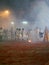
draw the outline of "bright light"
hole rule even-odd
[[[12,20],[11,24],[14,25],[14,22]]]
[[[5,14],[9,14],[9,11],[7,10],[6,9]]]
[[[27,41],[30,43],[33,41],[29,40]]]
[[[0,14],[0,16],[5,17],[9,15],[10,14],[9,10],[4,10],[6,11],[1,11]]]
[[[24,24],[28,24],[28,22],[26,21],[21,22]]]

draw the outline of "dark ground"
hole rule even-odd
[[[46,65],[49,61],[49,43],[39,42],[41,43],[35,43],[37,44],[33,43],[30,43],[22,41],[11,41],[13,42],[9,41],[11,42],[0,42],[0,65]],[[48,63],[48,65],[49,65],[49,64]]]

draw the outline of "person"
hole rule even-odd
[[[48,31],[47,27],[45,27],[44,36],[44,41],[47,41],[48,43]]]
[[[0,31],[0,41],[2,41],[2,37],[4,36],[2,36],[3,30],[1,26]]]

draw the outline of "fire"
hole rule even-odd
[[[27,41],[30,43],[33,41],[29,40]]]

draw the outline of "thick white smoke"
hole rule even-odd
[[[46,3],[45,1],[36,1],[36,3],[34,4],[36,4],[33,9],[34,10],[34,14],[37,14],[35,19],[35,23],[34,27],[38,27],[42,29],[43,30],[44,30],[46,25],[49,29],[49,8]],[[33,14],[32,13],[32,15],[33,15]]]
[[[33,11],[31,8],[31,17],[33,17],[33,15],[36,16],[35,21],[34,20],[35,24],[31,26],[33,27],[31,28],[35,29],[37,27],[41,29],[41,31],[45,32],[44,31],[45,27],[47,26],[49,30],[49,8],[46,3],[45,1],[36,1],[35,4],[34,9],[33,7]],[[37,33],[36,35],[35,30],[34,33],[33,31],[31,35],[32,37],[32,41],[38,41],[42,39],[39,38],[39,34]]]

